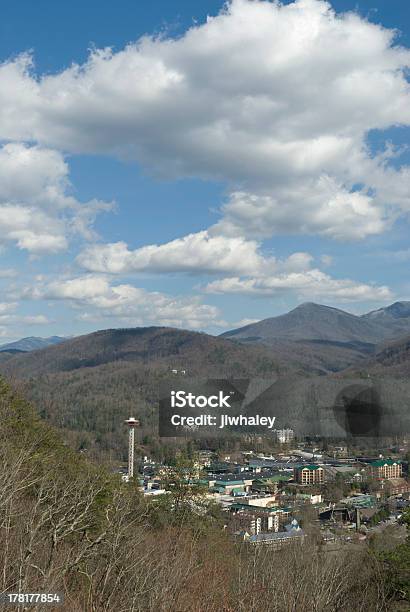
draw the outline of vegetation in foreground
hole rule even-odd
[[[205,503],[201,489],[184,489],[176,471],[171,477],[170,494],[152,502],[146,502],[133,484],[122,484],[117,478],[90,464],[67,447],[53,429],[42,421],[28,404],[13,393],[5,383],[0,382],[0,578],[2,591],[40,592],[63,592],[66,599],[62,609],[72,612],[96,611],[250,612],[263,609],[274,612],[369,611],[393,610],[409,599],[409,543],[384,555],[365,548],[355,553],[330,554],[308,542],[302,547],[289,547],[277,552],[234,543],[223,529],[224,515]]]

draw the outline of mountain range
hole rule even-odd
[[[32,336],[30,337],[26,337],[11,343],[0,345],[0,352],[29,352],[47,347],[48,346],[64,342],[66,338],[58,336],[53,336],[45,338]]]
[[[361,315],[355,315],[336,308],[312,303],[304,303],[284,315],[270,318],[236,329],[223,333],[222,337],[246,344],[261,344],[269,347],[288,361],[296,362],[308,371],[313,369],[318,373],[335,372],[349,367],[353,364],[370,358],[375,355],[383,342],[395,340],[410,333],[410,302],[397,302],[389,306]]]
[[[42,416],[66,432],[66,437],[73,446],[98,449],[119,456],[125,451],[123,420],[132,414],[142,420],[142,434],[155,440],[156,432],[158,391],[159,383],[175,369],[181,377],[183,371],[192,376],[216,378],[306,378],[317,375],[401,377],[410,375],[410,302],[398,302],[387,307],[359,316],[331,307],[310,303],[302,304],[287,314],[271,318],[216,336],[172,328],[156,327],[104,330],[55,342],[44,348],[22,352],[12,347],[0,354],[0,373],[14,382],[37,407]]]
[[[410,332],[410,302],[397,302],[390,306],[359,316],[332,307],[311,303],[302,304],[286,314],[266,319],[240,328],[226,332],[221,336],[248,342],[259,342],[268,344],[272,341],[284,339],[302,342],[318,342],[345,343],[358,345],[375,344]]]
[[[161,381],[176,370],[181,377],[183,371],[192,376],[216,378],[234,377],[245,378],[250,376],[275,378],[295,372],[292,367],[276,361],[269,348],[262,346],[249,346],[201,333],[162,327],[105,330],[82,336],[36,351],[11,355],[0,363],[0,372],[14,384],[37,408],[41,416],[64,431],[65,438],[77,449],[85,447],[100,458],[101,454],[108,453],[118,457],[125,453],[124,420],[132,414],[142,421],[141,435],[155,440],[157,436],[157,419],[158,389]]]

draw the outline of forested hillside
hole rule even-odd
[[[242,377],[255,376],[275,378],[280,375],[292,373],[297,370],[275,359],[267,348],[246,346],[227,340],[203,334],[167,328],[153,328],[107,330],[76,338],[42,350],[12,357],[0,364],[0,370],[21,392],[38,406],[41,416],[54,425],[65,430],[65,436],[76,449],[86,449],[117,459],[126,458],[126,439],[123,421],[131,415],[141,418],[142,424],[138,439],[150,443],[157,435],[158,385],[163,378],[168,377],[173,369],[184,370],[190,376],[213,377]]]
[[[410,302],[397,302],[389,306],[360,316],[352,314],[336,308],[314,303],[304,303],[287,313],[276,317],[271,317],[258,322],[226,332],[221,336],[248,344],[261,344],[266,346],[289,362],[296,362],[307,371],[315,369],[317,373],[325,374],[342,370],[354,365],[359,367],[375,356],[381,343],[402,337],[410,333]]]
[[[351,367],[348,372],[360,372],[370,376],[379,378],[390,377],[398,379],[408,380],[410,373],[410,336],[406,335],[400,339],[382,344],[378,349],[373,357]]]
[[[260,342],[268,344],[273,340],[284,339],[296,341],[320,341],[343,344],[350,343],[358,345],[363,344],[377,344],[384,340],[400,337],[410,332],[410,302],[397,302],[387,307],[359,316],[334,307],[309,302],[301,304],[289,312],[282,315],[265,319],[224,333],[223,336],[248,341]]]
[[[408,547],[401,547],[385,559],[365,546],[356,553],[329,554],[316,545],[312,532],[308,544],[275,551],[234,543],[223,528],[224,518],[204,497],[201,488],[186,484],[187,465],[169,475],[173,482],[169,494],[150,501],[142,498],[133,482],[126,484],[89,463],[67,448],[53,429],[40,420],[32,408],[0,381],[0,579],[2,592],[56,592],[64,595],[64,603],[56,609],[66,612],[100,612],[118,610],[133,612],[207,612],[263,610],[270,612],[286,612],[290,608],[303,612],[326,609],[332,612],[369,611],[389,611],[403,589]],[[55,609],[38,606],[33,610]]]
[[[140,419],[142,427],[138,431],[137,452],[155,452],[160,460],[167,451],[166,446],[158,444],[158,389],[161,381],[170,376],[185,376],[246,378],[253,376],[275,380],[279,377],[299,380],[294,389],[300,388],[301,378],[308,379],[319,373],[324,382],[329,362],[335,355],[335,346],[321,343],[316,353],[313,342],[309,345],[295,343],[297,356],[289,343],[279,340],[275,346],[239,342],[228,338],[169,328],[152,327],[101,331],[68,340],[63,343],[28,353],[0,353],[0,371],[26,397],[34,402],[43,418],[64,432],[64,438],[74,449],[86,452],[90,457],[118,462],[126,459],[126,436],[124,420],[132,415]],[[357,353],[342,347],[346,367],[356,364],[344,371],[347,376],[368,376],[370,371],[382,375],[399,375],[408,370],[408,343],[406,339],[382,346],[374,358],[362,359],[357,363]],[[298,412],[303,411],[304,395],[300,394],[292,400],[291,410]]]

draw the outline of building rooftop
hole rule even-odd
[[[263,477],[257,478],[254,480],[254,484],[267,484],[275,482],[281,482],[281,481],[285,482],[289,481],[290,477],[290,475],[275,474],[275,475],[267,477]]]
[[[237,480],[218,480],[215,482],[215,486],[225,487],[226,486],[244,486],[245,484],[244,480],[243,479]]]
[[[234,510],[246,510],[250,512],[276,513],[289,513],[292,509],[288,507],[275,507],[257,506],[250,504],[243,504],[239,502],[234,502],[236,503],[231,504],[230,508]]]
[[[340,499],[340,503],[350,506],[359,508],[363,508],[367,507],[368,508],[374,506],[376,502],[374,496],[366,494],[356,495]]]
[[[373,467],[379,467],[390,466],[400,464],[402,463],[401,460],[385,459],[381,459],[372,462],[369,464]]]

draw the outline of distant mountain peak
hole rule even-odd
[[[313,302],[303,302],[288,313],[287,314],[297,311],[301,311],[305,310],[310,311],[333,311],[341,313],[345,315],[356,316],[352,314],[338,308],[331,306],[317,303]]]
[[[51,345],[58,344],[68,339],[68,338],[57,336],[52,336],[44,338],[42,337],[29,336],[13,342],[2,345],[0,345],[0,352],[14,350],[26,352],[31,352],[31,351],[40,349]]]
[[[320,304],[316,303],[317,302],[305,301],[307,302],[303,302],[294,308],[294,310],[299,308],[314,307],[325,308],[328,306]]]
[[[390,305],[360,316],[345,311],[335,307],[309,302],[304,302],[285,314],[269,318],[247,326],[229,331],[222,334],[226,337],[245,342],[257,342],[271,345],[278,341],[306,342],[348,343],[376,345],[387,340],[396,338],[410,332],[410,301],[398,301]]]
[[[397,301],[392,304],[386,307],[381,308],[370,312],[362,316],[365,318],[386,318],[384,317],[395,319],[410,318],[410,301]]]
[[[379,329],[369,321],[364,320],[357,316],[336,308],[311,302],[305,302],[287,313],[279,316],[268,318],[253,324],[227,332],[222,335],[248,342],[255,341],[270,344],[278,340],[289,340],[299,342],[310,341],[348,343],[377,343],[380,339]]]

